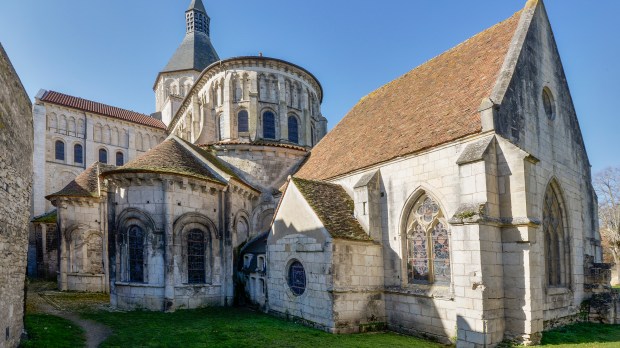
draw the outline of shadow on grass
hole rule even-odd
[[[542,343],[543,346],[575,347],[620,347],[620,325],[611,325],[588,323],[579,323],[548,331],[543,334]]]
[[[334,335],[271,316],[241,308],[207,308],[194,310],[182,310],[172,313],[138,311],[126,312],[110,312],[98,311],[81,313],[83,317],[105,324],[113,330],[113,334],[103,343],[101,347],[132,347],[137,346],[160,347],[306,347],[310,348],[325,347],[405,347],[438,348],[446,346],[412,337],[385,332],[366,334]]]
[[[82,347],[86,344],[83,330],[72,322],[68,320],[55,316],[47,314],[27,314],[25,317],[25,327],[28,334],[28,339],[23,340],[20,347],[29,348]]]

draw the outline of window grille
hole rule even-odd
[[[302,264],[298,261],[294,261],[289,267],[288,274],[288,285],[290,289],[294,295],[298,296],[302,295],[305,291],[306,287],[306,279],[305,270]]]
[[[263,114],[263,137],[267,139],[275,139],[276,137],[275,124],[275,115],[272,111],[268,111]]]
[[[204,232],[200,230],[193,230],[188,233],[187,239],[188,257],[187,263],[188,273],[188,283],[193,284],[201,284],[205,283],[205,249]]]
[[[288,135],[289,141],[290,141],[297,144],[299,141],[298,121],[296,117],[294,116],[289,116],[288,119]]]
[[[249,131],[248,118],[248,112],[245,110],[241,110],[238,114],[238,133],[244,133]]]
[[[144,234],[142,229],[137,226],[131,226],[128,232],[129,274],[129,280],[132,282],[144,282]]]
[[[65,143],[59,140],[55,142],[55,159],[57,160],[64,161],[65,159]]]

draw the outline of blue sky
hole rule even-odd
[[[211,37],[220,57],[264,54],[303,66],[317,76],[326,91],[322,109],[331,129],[361,97],[435,56],[511,15],[523,7],[525,0],[389,0],[385,1],[367,0],[346,1],[328,0],[297,1],[285,0],[245,0],[227,1],[203,0],[211,18]],[[0,4],[0,42],[4,45],[30,96],[34,97],[40,88],[49,89],[145,113],[154,112],[153,82],[158,72],[166,63],[184,36],[184,12],[190,0],[62,0],[30,1],[12,0]],[[620,98],[618,84],[620,80],[620,0],[545,0],[551,19],[594,172],[609,166],[620,166],[620,119],[616,105]]]

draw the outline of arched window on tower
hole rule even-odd
[[[418,283],[427,284],[431,283],[442,284],[449,284],[451,280],[450,263],[450,236],[446,219],[438,204],[427,194],[423,194],[415,203],[408,217],[406,227],[406,244],[407,250],[406,257],[407,279],[410,284]]]
[[[65,159],[65,144],[63,141],[57,140],[55,143],[55,159],[57,160],[64,161]]]
[[[104,164],[107,164],[108,162],[108,155],[107,150],[102,148],[103,149],[99,149],[98,153],[99,161],[100,162]]]
[[[187,261],[188,283],[193,284],[201,284],[205,283],[206,267],[206,261],[205,252],[206,248],[205,237],[205,233],[197,228],[189,232],[187,236]]]
[[[548,186],[545,194],[543,206],[543,228],[545,240],[545,252],[547,279],[547,284],[552,287],[570,286],[570,244],[565,223],[565,218],[563,206],[560,200],[559,190],[557,188],[557,184],[553,183]]]
[[[275,115],[272,111],[267,111],[263,113],[263,137],[267,139],[275,139],[276,137],[275,122]]]
[[[298,120],[296,116],[292,115],[288,117],[288,140],[291,142],[298,144],[299,142],[299,129]]]
[[[247,133],[249,130],[248,118],[248,114],[247,110],[240,110],[238,114],[238,133]]]
[[[83,164],[83,148],[81,144],[75,144],[74,147],[74,163],[79,164]]]
[[[124,164],[124,154],[120,151],[116,153],[116,166],[123,166]]]

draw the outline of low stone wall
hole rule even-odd
[[[105,292],[105,274],[90,274],[72,273],[67,273],[67,288],[73,291],[92,292]]]

